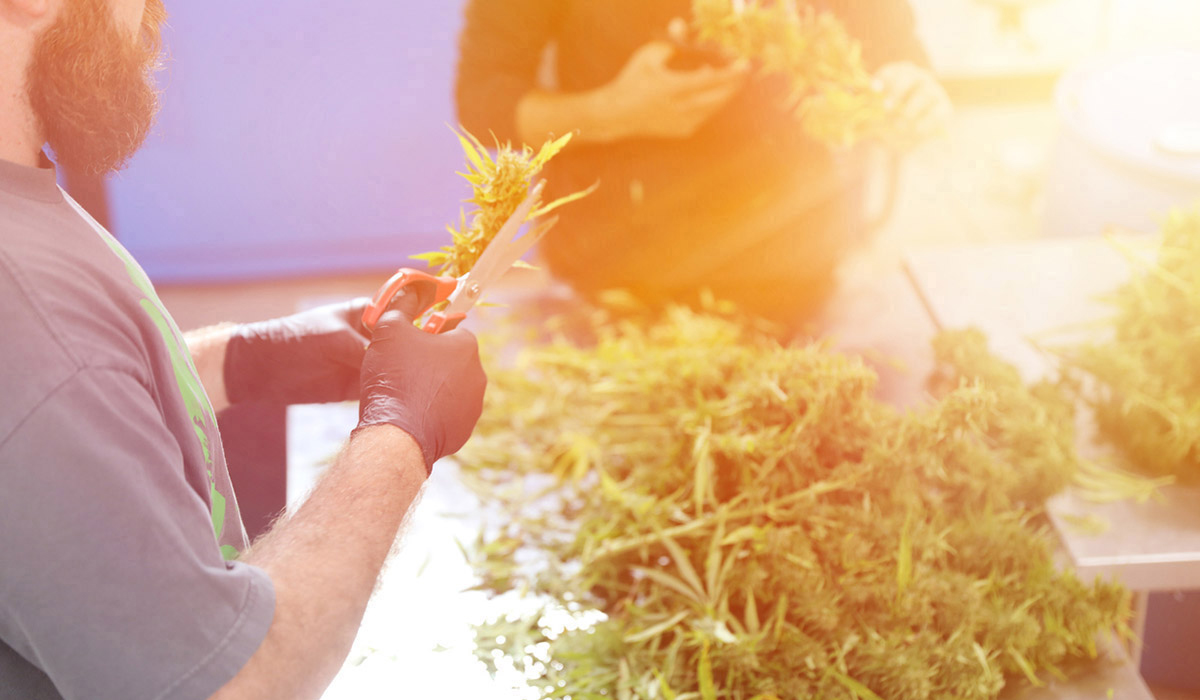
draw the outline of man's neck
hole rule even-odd
[[[31,111],[24,111],[20,108],[28,104],[23,94],[8,93],[8,97],[0,101],[0,159],[6,160],[22,165],[35,167],[40,164],[41,152],[43,142]]]
[[[24,77],[24,61],[18,62],[21,53],[13,46],[0,48],[0,158],[23,165],[38,167],[44,139],[28,98]]]

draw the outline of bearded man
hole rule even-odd
[[[91,699],[318,698],[347,655],[371,592],[403,518],[436,460],[463,445],[480,413],[485,382],[474,337],[459,329],[436,337],[416,331],[410,320],[425,290],[398,299],[369,338],[359,322],[363,301],[272,321],[181,335],[136,261],[56,185],[55,170],[43,150],[47,145],[58,165],[100,175],[127,163],[151,128],[157,101],[153,79],[164,12],[161,0],[0,0],[0,427],[0,699],[85,698]],[[301,508],[249,547],[225,465],[215,414],[235,402],[264,399],[287,403],[343,400],[358,396],[361,419],[346,448]]]

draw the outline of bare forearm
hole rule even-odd
[[[232,322],[190,331],[184,334],[185,340],[203,386],[215,411],[220,412],[229,406],[224,378],[225,350],[235,326]]]
[[[606,143],[620,140],[627,137],[621,120],[614,115],[613,105],[605,104],[604,90],[570,93],[535,90],[528,93],[518,102],[516,110],[516,125],[520,139],[527,144],[540,144],[551,136],[575,131],[580,142]]]
[[[274,620],[263,643],[239,674],[212,698],[216,700],[319,698],[346,658],[383,565],[402,522],[427,475],[419,446],[404,432],[391,426],[377,426],[360,431],[297,512],[255,543],[241,560],[265,569],[277,590]]]
[[[579,140],[594,143],[605,143],[637,138],[688,139],[738,92],[745,83],[750,64],[738,61],[723,67],[705,67],[688,71],[673,70],[668,64],[676,49],[668,42],[650,42],[634,52],[614,80],[591,90],[574,93],[530,91],[518,103],[516,109],[516,127],[520,137],[529,144],[541,143],[548,135],[577,131]]]

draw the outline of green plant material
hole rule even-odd
[[[699,41],[714,44],[727,55],[750,60],[765,73],[784,76],[789,84],[788,106],[796,115],[805,131],[814,139],[833,146],[849,146],[863,139],[886,135],[887,112],[882,94],[875,89],[861,57],[861,47],[833,14],[806,6],[798,10],[796,3],[783,0],[693,0],[692,29]]]
[[[977,328],[939,332],[933,341],[936,369],[929,383],[935,393],[943,393],[965,382],[977,383],[994,393],[998,409],[988,424],[985,432],[994,450],[1010,467],[1000,487],[1027,503],[1040,503],[1076,480],[1081,460],[1076,449],[1075,410],[1071,397],[1056,384],[1044,380],[1027,386],[1016,368],[992,354],[987,346],[986,336]]]
[[[452,237],[452,243],[436,251],[414,255],[410,258],[424,261],[440,275],[458,277],[469,272],[509,218],[529,195],[533,180],[548,161],[560,152],[572,138],[570,133],[545,143],[536,153],[529,147],[515,148],[508,144],[496,143],[494,156],[478,139],[464,129],[456,133],[467,160],[466,173],[459,173],[472,187],[472,197],[467,201],[475,207],[468,222],[467,214],[461,212],[459,225],[446,227]],[[529,219],[536,219],[561,206],[590,194],[590,189],[565,196],[538,208],[529,215]]]
[[[860,362],[820,346],[788,346],[732,317],[669,307],[656,321],[600,315],[592,322],[592,344],[584,348],[561,339],[523,350],[512,369],[491,372],[486,408],[474,437],[459,457],[468,483],[502,511],[475,562],[487,591],[525,590],[545,603],[544,614],[480,626],[477,653],[494,670],[500,658],[524,671],[544,698],[820,698],[824,700],[994,699],[1010,679],[1062,674],[1072,660],[1092,658],[1104,633],[1128,634],[1129,595],[1115,583],[1084,583],[1054,564],[1052,542],[1042,522],[1041,499],[1070,479],[1069,453],[1045,409],[1045,422],[1009,426],[1000,410],[1004,398],[981,381],[955,383],[927,410],[902,414],[872,398],[876,376]],[[561,625],[550,620],[563,613],[594,616],[587,624]],[[522,558],[504,546],[487,549],[487,541],[521,543]]]
[[[1152,478],[1128,472],[1112,465],[1105,466],[1095,462],[1086,460],[1080,463],[1079,471],[1074,480],[1074,484],[1084,498],[1093,502],[1102,503],[1131,500],[1137,503],[1144,503],[1152,498],[1162,500],[1161,488],[1175,482],[1174,476]]]
[[[1111,528],[1111,523],[1107,520],[1095,514],[1078,515],[1074,514],[1064,513],[1061,517],[1073,530],[1082,535],[1096,536],[1108,532]]]
[[[1012,466],[1012,486],[1028,502],[1044,500],[1070,483],[1085,500],[1102,503],[1125,500],[1141,503],[1153,497],[1161,498],[1159,488],[1172,482],[1169,478],[1151,479],[1081,457],[1077,449],[1075,405],[1078,392],[1078,382],[1061,379],[1055,382],[1043,380],[1027,386],[1015,367],[991,354],[982,331],[972,328],[941,332],[933,341],[937,366],[930,383],[933,390],[943,392],[965,381],[976,382],[996,393],[997,411],[986,432],[993,446]]]
[[[1079,381],[1080,393],[1093,407],[1101,435],[1119,449],[1138,470],[1146,474],[1173,476],[1192,482],[1200,478],[1200,209],[1171,211],[1166,220],[1156,263],[1143,260],[1125,246],[1121,248],[1141,269],[1108,299],[1115,308],[1111,336],[1059,351],[1067,366],[1090,381]]]

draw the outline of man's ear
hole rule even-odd
[[[45,19],[60,5],[69,0],[0,0],[0,17],[9,23],[18,26],[25,26],[35,24]]]

